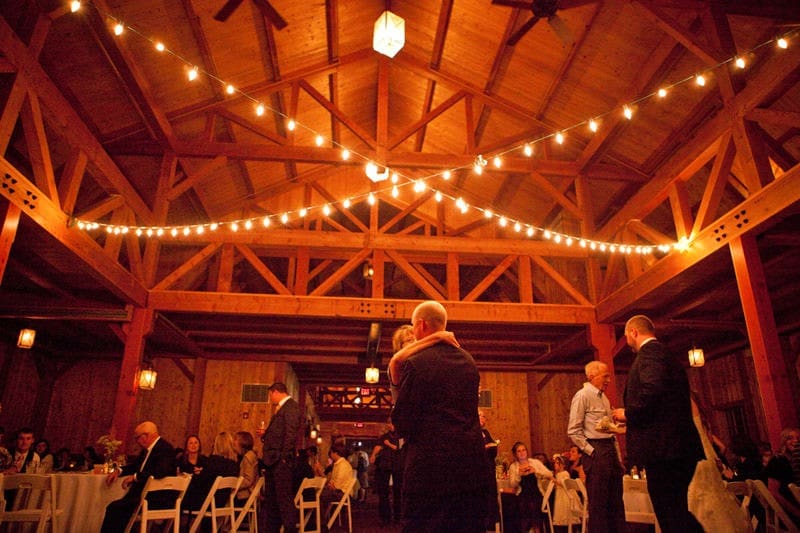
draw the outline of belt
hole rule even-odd
[[[593,439],[595,438],[587,438],[586,441],[592,444],[596,444],[613,443],[615,440],[615,436],[610,436],[612,437]]]

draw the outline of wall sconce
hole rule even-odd
[[[146,390],[153,390],[155,386],[157,377],[157,372],[150,367],[146,369],[141,369],[139,376],[139,389]]]
[[[370,384],[374,384],[378,383],[380,378],[379,369],[373,366],[371,366],[365,369],[365,379],[366,383]]]
[[[371,280],[374,274],[374,269],[371,263],[368,261],[369,262],[365,262],[362,268],[362,274],[364,279]]]
[[[404,19],[396,15],[387,9],[379,16],[374,25],[373,42],[373,49],[382,54],[392,58],[403,48],[405,41],[405,23]]]
[[[704,353],[703,349],[699,349],[694,347],[688,351],[689,362],[691,367],[700,367],[704,366]]]
[[[20,330],[20,331],[17,343],[17,347],[25,349],[31,349],[34,343],[36,332],[35,330],[25,328]]]

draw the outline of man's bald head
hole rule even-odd
[[[144,448],[149,448],[159,437],[158,429],[155,423],[149,421],[145,421],[137,425],[134,431],[134,438],[137,443]]]
[[[412,326],[414,330],[415,339],[419,340],[439,331],[443,331],[446,327],[447,323],[447,313],[444,307],[438,302],[431,300],[422,303],[417,306],[412,314]]]

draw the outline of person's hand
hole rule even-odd
[[[115,470],[109,473],[106,478],[106,483],[109,487],[116,480],[119,474],[119,469],[115,469]]]
[[[203,468],[198,466],[194,466],[193,469],[193,473],[194,475],[198,475],[202,472]]]
[[[123,479],[122,484],[122,489],[126,489],[135,482],[135,475],[131,475]]]
[[[617,408],[612,411],[612,417],[614,421],[619,422],[625,423],[626,421],[625,410],[624,408]]]

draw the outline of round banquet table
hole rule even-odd
[[[118,478],[111,486],[106,486],[106,474],[95,474],[91,473],[54,473],[56,497],[56,508],[63,510],[59,520],[59,528],[65,532],[80,532],[90,533],[99,532],[102,525],[106,507],[110,502],[122,497],[127,492],[121,488],[122,478]]]

